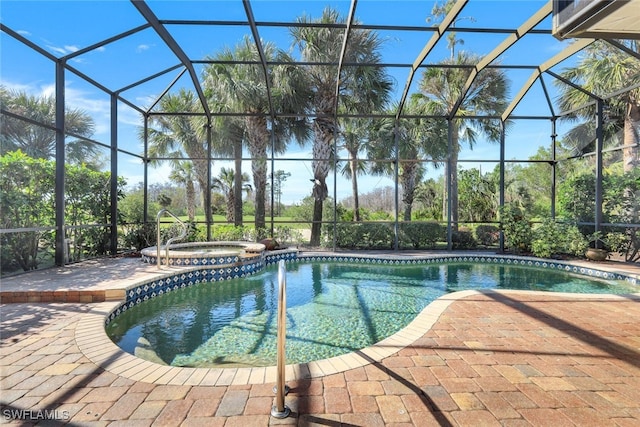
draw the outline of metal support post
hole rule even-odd
[[[604,141],[604,132],[603,128],[604,124],[604,101],[601,99],[596,99],[596,164],[595,201],[594,224],[595,222],[594,232],[597,233],[601,231],[601,227],[603,216],[603,158],[602,153]],[[599,239],[596,239],[595,244],[596,249],[600,247],[600,243]]]
[[[503,121],[501,122],[500,145],[500,164],[499,169],[500,173],[499,178],[499,188],[500,186],[499,203],[500,207],[504,209],[505,201],[505,133],[506,135],[505,122]],[[504,244],[505,240],[504,235],[504,231],[502,225],[502,217],[500,224],[499,247],[499,252],[504,254]]]

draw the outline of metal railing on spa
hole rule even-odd
[[[161,269],[161,257],[160,252],[161,244],[160,221],[165,214],[170,216],[176,220],[182,227],[182,233],[178,236],[168,239],[165,246],[166,264],[168,267],[169,263],[169,248],[171,243],[184,239],[187,235],[187,227],[185,223],[167,209],[161,209],[158,213],[156,218],[157,226],[157,242],[156,246],[157,250],[157,267]]]

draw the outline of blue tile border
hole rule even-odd
[[[283,260],[288,263],[295,262],[339,262],[379,265],[422,265],[465,262],[500,264],[560,270],[571,273],[609,280],[622,280],[634,285],[640,285],[640,278],[572,264],[560,261],[519,256],[479,255],[455,255],[421,256],[381,255],[299,254],[298,250],[281,250],[266,253],[262,256],[233,260],[225,265],[210,263],[199,268],[190,268],[126,288],[126,300],[116,307],[104,320],[107,325],[120,314],[138,304],[166,293],[205,282],[215,282],[244,277],[257,273],[265,267]]]
[[[239,262],[240,260],[240,256],[236,255],[235,256],[217,257],[192,257],[170,258],[169,261],[169,266],[196,266],[200,265],[205,266],[224,265]],[[142,254],[142,262],[153,264],[157,263],[157,256],[149,256]],[[166,265],[166,260],[162,259],[162,265]]]
[[[295,261],[299,259],[299,254],[297,250],[284,250],[280,251],[275,251],[265,254],[265,264],[270,265],[278,262],[282,260],[288,262]]]
[[[415,265],[466,262],[488,263],[554,269],[599,278],[611,280],[621,280],[636,285],[640,284],[639,278],[619,273],[610,272],[576,265],[560,261],[518,256],[476,255],[448,255],[402,258],[391,256],[384,258],[365,255],[333,255],[304,254],[298,257],[298,261],[343,262],[390,265]]]

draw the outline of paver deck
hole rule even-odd
[[[102,338],[92,336],[92,321],[114,303],[18,303],[1,305],[0,371],[0,423],[11,425],[53,425],[42,418],[57,418],[53,424],[129,426],[177,425],[236,426],[296,425],[395,426],[640,426],[640,294],[620,296],[559,294],[515,291],[495,292],[466,292],[447,295],[425,309],[425,318],[404,334],[406,340],[388,341],[385,355],[365,350],[354,355],[359,361],[356,368],[319,363],[320,372],[288,372],[287,382],[291,390],[285,400],[293,415],[281,420],[271,417],[274,381],[265,369],[261,374],[238,370],[202,370],[133,364],[124,353],[101,351],[91,345]],[[3,291],[31,279],[44,288],[69,288],[69,278],[90,289],[89,281],[107,289],[113,284],[133,279],[122,270],[123,260],[105,260],[87,265],[20,276],[2,283]],[[136,274],[155,274],[152,270],[137,266]],[[624,269],[637,275],[637,266],[624,265]]]

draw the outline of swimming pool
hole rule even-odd
[[[639,291],[637,285],[617,280],[604,280],[572,274],[562,270],[531,268],[519,265],[498,265],[486,263],[460,262],[409,265],[381,264],[361,264],[313,261],[294,263],[287,266],[287,363],[302,363],[336,356],[366,347],[391,335],[403,328],[432,301],[448,292],[469,289],[528,289],[560,292],[631,293]],[[272,266],[252,276],[212,284],[205,281],[152,298],[124,311],[112,320],[107,327],[108,335],[125,351],[154,362],[176,366],[205,367],[270,366],[275,364],[276,344],[277,268]]]

